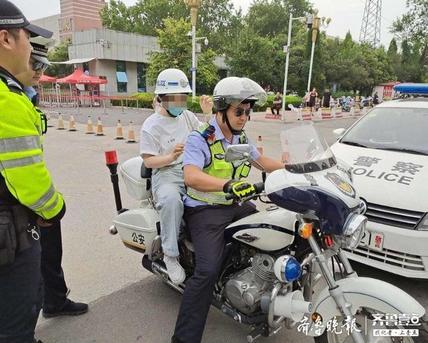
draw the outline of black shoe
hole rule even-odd
[[[180,340],[174,335],[171,339],[171,343],[184,343],[184,342]]]
[[[66,298],[66,302],[62,308],[50,309],[43,309],[43,317],[48,318],[64,315],[80,315],[85,313],[88,312],[88,305],[84,303],[82,303],[74,302]]]

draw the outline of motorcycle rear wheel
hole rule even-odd
[[[425,341],[425,338],[421,337],[382,337],[374,336],[374,329],[422,329],[421,327],[415,326],[385,326],[373,325],[374,321],[370,319],[370,314],[378,314],[383,312],[374,310],[375,309],[362,308],[355,316],[358,329],[362,331],[365,343],[421,343]],[[322,336],[314,337],[315,343],[354,343],[352,336],[348,335],[346,331],[342,328],[342,333],[336,333],[331,331],[325,330]],[[336,318],[340,326],[336,329],[340,332],[342,319],[340,318]]]

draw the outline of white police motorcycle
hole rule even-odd
[[[255,184],[258,193],[250,198],[267,199],[273,206],[231,224],[225,230],[226,249],[224,263],[214,292],[213,305],[237,321],[253,327],[246,341],[252,342],[259,337],[276,334],[282,327],[293,328],[315,339],[317,343],[350,342],[419,342],[417,337],[387,337],[404,329],[415,329],[415,323],[425,314],[425,309],[413,298],[405,292],[390,284],[373,278],[359,277],[350,264],[342,249],[356,247],[363,236],[367,219],[363,214],[364,207],[351,183],[349,172],[338,165],[329,147],[309,122],[288,126],[281,132],[281,143],[286,167],[269,174],[264,183]],[[112,175],[118,213],[113,220],[114,225],[109,229],[112,234],[118,233],[126,246],[143,254],[142,263],[145,268],[157,275],[166,283],[182,293],[187,283],[177,286],[169,280],[162,258],[159,217],[154,206],[150,190],[150,174],[140,157],[133,158],[120,165],[119,171],[130,195],[141,202],[141,207],[127,210],[122,208],[118,186],[117,163],[114,152],[106,152],[106,159]],[[190,237],[184,229],[179,241],[180,261],[186,272],[187,278],[191,276],[194,266],[194,255]],[[234,145],[226,151],[226,161],[250,160],[249,145]],[[400,321],[396,318],[409,318],[407,322]]]

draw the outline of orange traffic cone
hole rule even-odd
[[[90,114],[88,117],[87,125],[86,134],[92,134],[96,133],[94,131],[93,125]]]
[[[133,122],[131,121],[130,120],[129,125],[127,139],[126,143],[136,143],[135,133],[133,127]]]
[[[70,115],[69,122],[69,127],[68,131],[77,131],[75,124],[75,120],[73,115]]]
[[[263,155],[264,149],[263,145],[262,136],[258,136],[256,148],[257,147],[258,152]]]
[[[124,139],[123,132],[123,128],[121,124],[121,122],[122,121],[118,120],[116,130],[116,135],[115,139],[118,140],[122,140]]]
[[[65,130],[63,118],[61,114],[59,114],[58,121],[57,131],[58,130]]]
[[[101,123],[101,119],[99,116],[97,122],[96,136],[104,136],[102,122]]]

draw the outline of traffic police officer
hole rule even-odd
[[[177,343],[197,343],[201,341],[203,332],[215,285],[223,257],[224,245],[224,229],[232,222],[256,212],[253,204],[245,203],[241,206],[225,199],[226,193],[233,193],[238,199],[255,193],[254,185],[240,179],[248,176],[251,165],[245,162],[238,164],[224,161],[225,150],[229,144],[249,143],[247,137],[243,130],[255,102],[265,99],[266,95],[263,89],[255,82],[247,78],[230,77],[219,81],[214,90],[214,106],[218,114],[207,125],[191,133],[186,143],[183,160],[184,176],[187,192],[184,201],[185,206],[184,217],[194,245],[196,261],[194,274],[186,284],[172,342]],[[283,168],[283,164],[260,154],[252,143],[251,158],[256,161],[255,166],[269,172]]]
[[[56,191],[44,162],[41,141],[42,124],[40,115],[24,93],[22,83],[15,77],[28,69],[31,50],[29,35],[51,37],[51,32],[31,24],[14,4],[6,0],[0,0],[0,213],[0,343],[29,343],[34,341],[34,331],[40,309],[41,295],[40,250],[38,226],[48,227],[59,220],[65,214],[65,205],[62,195]]]

